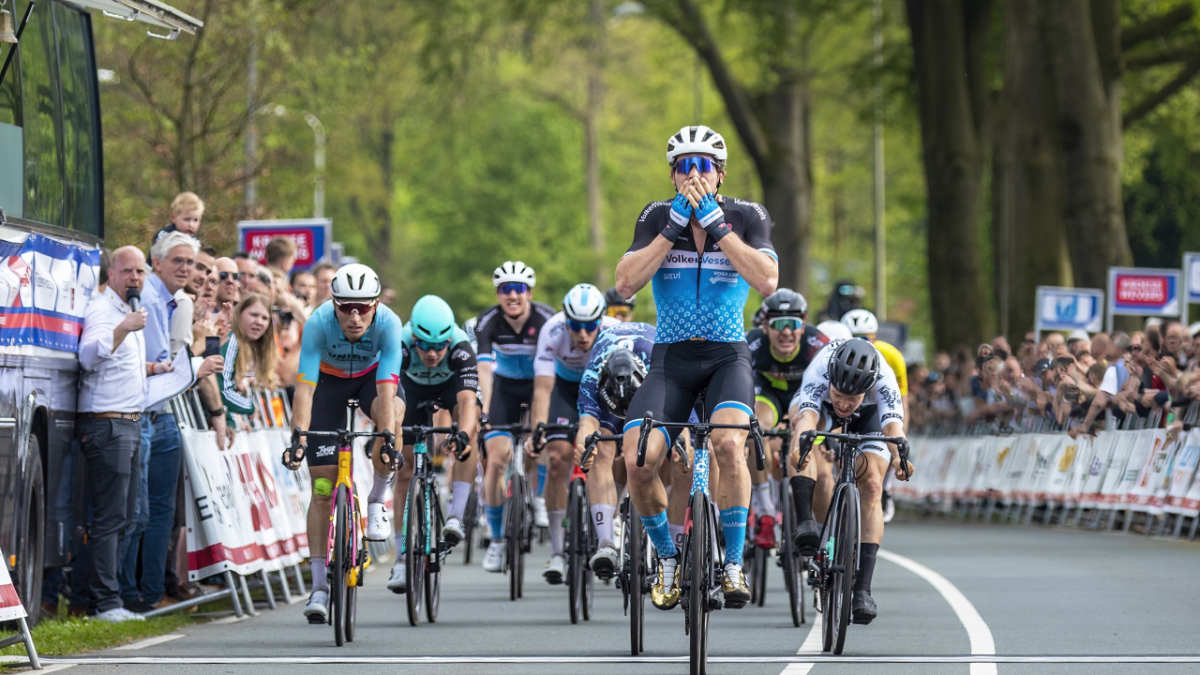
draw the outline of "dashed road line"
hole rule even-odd
[[[128,651],[139,650],[181,638],[186,636],[182,633],[173,633],[149,638],[133,643],[119,647],[114,648],[114,651]]]

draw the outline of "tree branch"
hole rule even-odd
[[[1122,30],[1121,35],[1121,50],[1127,50],[1145,41],[1168,34],[1179,26],[1192,19],[1195,13],[1195,7],[1189,3],[1185,3],[1141,23]]]
[[[1200,43],[1191,43],[1182,46],[1165,49],[1150,54],[1126,57],[1125,66],[1131,70],[1139,70],[1164,65],[1191,61],[1200,55]]]
[[[1188,62],[1178,73],[1174,78],[1157,91],[1149,95],[1140,102],[1133,106],[1123,115],[1122,128],[1127,129],[1133,124],[1146,116],[1160,105],[1168,100],[1200,73],[1200,56]]]

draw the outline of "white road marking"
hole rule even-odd
[[[181,638],[186,636],[182,633],[173,633],[149,638],[130,644],[115,648],[114,651],[128,651],[139,650]]]
[[[822,621],[814,615],[813,620],[813,626],[796,655],[820,654],[822,650]],[[814,668],[815,662],[806,662],[804,663],[791,663],[784,668],[781,675],[807,675]]]
[[[210,624],[215,625],[220,625],[236,623],[246,620],[250,615],[244,614],[241,616],[232,615],[211,621]]]
[[[991,631],[977,610],[961,591],[943,576],[929,568],[907,557],[881,549],[877,556],[903,567],[921,577],[936,589],[951,607],[967,632],[973,656],[995,656],[995,644]],[[970,675],[997,675],[996,660],[985,660],[971,663]]]
[[[231,657],[85,657],[53,657],[40,659],[45,665],[261,665],[268,664],[327,665],[362,665],[383,664],[408,665],[485,664],[565,664],[570,665],[619,664],[682,664],[688,662],[688,655],[671,657],[627,656],[362,656]],[[834,663],[847,664],[1156,664],[1200,664],[1200,654],[1190,655],[989,655],[836,656],[807,654],[790,656],[709,656],[709,663],[750,664]]]

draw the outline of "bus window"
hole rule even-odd
[[[25,153],[24,179],[25,189],[24,218],[46,224],[64,226],[64,196],[60,139],[60,92],[58,59],[54,49],[55,39],[51,12],[45,11],[49,7],[38,7],[34,11],[23,33],[19,47],[22,75],[23,113]]]
[[[62,111],[62,132],[66,195],[64,226],[100,237],[101,208],[100,203],[100,149],[98,145],[97,93],[95,89],[95,68],[86,15],[61,4],[52,3],[54,22],[57,30],[62,98],[69,103]]]
[[[23,176],[23,141],[19,65],[14,54],[14,58],[0,85],[0,206],[7,216],[22,217],[24,212],[22,193],[24,181]],[[15,45],[1,44],[0,58],[6,57],[10,49],[15,49]]]

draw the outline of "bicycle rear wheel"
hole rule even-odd
[[[349,566],[349,542],[350,532],[348,528],[350,515],[349,496],[346,486],[338,486],[335,500],[334,525],[334,544],[330,551],[332,559],[327,561],[328,569],[327,577],[330,588],[330,621],[334,628],[335,646],[342,646],[346,643],[347,589]]]
[[[768,563],[770,559],[770,550],[753,546],[753,557],[752,561],[754,574],[752,592],[752,603],[760,607],[764,606],[767,582]]]
[[[792,533],[795,526],[795,518],[790,482],[785,478],[782,482],[784,487],[780,492],[782,496],[782,522],[780,548],[780,555],[783,566],[785,584],[789,597],[789,605],[794,626],[799,627],[806,622],[803,591],[805,581],[801,572],[803,561],[797,556],[792,539]]]
[[[571,624],[575,624],[584,619],[584,566],[586,521],[581,520],[584,516],[583,509],[586,497],[583,493],[583,480],[575,479],[570,483],[568,500],[567,543],[567,568],[569,615]]]
[[[713,525],[709,522],[710,512],[708,497],[700,491],[693,495],[691,507],[692,523],[689,542],[688,588],[689,662],[691,675],[705,675],[707,660],[709,604],[709,587],[713,578],[714,554],[711,543]]]
[[[472,487],[469,495],[464,513],[464,519],[463,523],[465,534],[463,545],[463,565],[470,565],[479,516],[479,495],[476,486],[472,482]]]
[[[440,606],[441,571],[443,559],[440,537],[445,523],[435,484],[427,493],[430,499],[431,519],[431,542],[433,550],[427,560],[427,569],[425,581],[425,599],[426,617],[430,623],[436,623]]]
[[[354,527],[354,523],[361,523],[361,515],[355,503],[350,510],[346,525],[352,556],[348,558],[350,567],[354,573],[355,580],[353,584],[347,584],[346,591],[346,613],[345,624],[346,642],[353,642],[356,626],[357,602],[357,589],[363,584],[367,557],[367,551],[362,546],[363,540],[356,537],[355,533],[362,534]]]
[[[842,654],[851,617],[852,591],[857,561],[858,539],[858,504],[857,491],[849,486],[842,491],[841,506],[836,526],[838,534],[834,549],[834,573],[830,591],[831,597],[836,597],[836,612],[831,612],[836,623],[832,650],[835,655]]]
[[[410,482],[406,503],[405,544],[407,587],[406,597],[407,613],[410,625],[415,626],[420,624],[421,608],[425,593],[424,588],[427,560],[425,553],[425,535],[428,525],[425,521],[424,498],[424,484],[418,476],[413,476]]]

